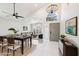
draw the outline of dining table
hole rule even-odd
[[[17,35],[11,34],[13,35],[7,35],[1,36],[7,39],[10,38],[21,41],[21,53],[24,54],[24,40],[25,42],[28,38],[29,39],[30,45],[30,49],[32,46],[32,36],[31,35],[27,36],[29,35],[24,36],[26,35]]]

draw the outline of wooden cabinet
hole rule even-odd
[[[78,48],[71,43],[70,42],[66,42],[63,40],[64,41],[60,40],[59,43],[59,47],[60,45],[59,50],[60,51],[62,51],[60,53],[64,56],[77,56],[78,54]],[[61,45],[60,43],[61,41]],[[62,45],[63,45],[63,46],[62,47]]]

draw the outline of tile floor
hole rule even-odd
[[[38,40],[33,40],[32,52],[27,55],[30,56],[59,56],[58,43],[59,42],[49,41],[44,41],[40,39]]]

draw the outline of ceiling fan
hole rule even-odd
[[[15,3],[13,3],[13,13],[12,14],[6,11],[0,9],[0,13],[3,13],[7,15],[7,17],[10,16],[12,16],[16,18],[16,19],[21,18],[25,18],[22,16],[18,15],[17,11],[16,13],[15,10]]]
[[[15,16],[16,19],[21,18],[25,18],[23,16],[19,16],[17,12],[15,12],[15,3],[13,3],[13,12],[12,16]]]

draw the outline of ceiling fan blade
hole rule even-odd
[[[16,19],[18,19],[18,16],[15,16]]]
[[[20,18],[24,18],[25,17],[19,16],[15,16],[16,19]]]
[[[11,15],[13,14],[10,14],[10,13],[3,10],[0,10],[0,12],[6,14]]]
[[[18,16],[16,17],[25,18],[22,16]]]

